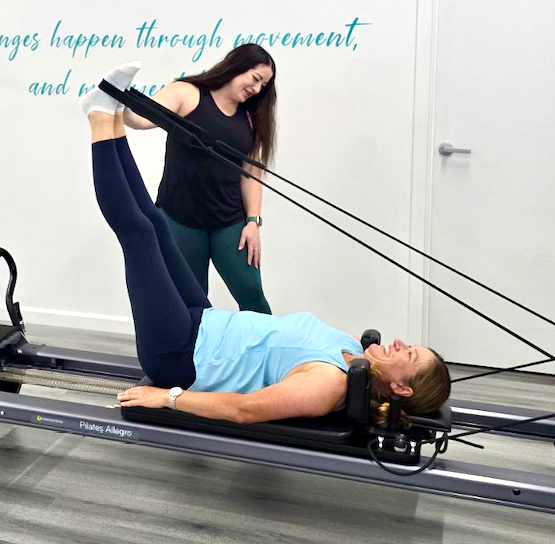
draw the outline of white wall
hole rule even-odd
[[[21,272],[17,292],[27,321],[110,331],[132,331],[119,246],[97,210],[92,188],[87,125],[76,103],[81,84],[95,84],[106,70],[122,62],[139,59],[144,67],[137,79],[139,86],[162,85],[183,72],[194,73],[210,66],[232,48],[237,34],[337,32],[346,38],[349,24],[358,19],[347,46],[266,46],[278,64],[279,141],[275,170],[405,240],[410,237],[417,1],[347,0],[340,2],[261,1],[239,8],[236,2],[176,0],[156,4],[149,1],[3,1],[0,34],[12,44],[0,46],[1,106],[2,129],[0,145],[2,212],[0,216],[0,245],[12,251]],[[357,333],[370,326],[379,327],[387,337],[406,335],[410,282],[405,274],[266,190],[263,209],[263,281],[268,300],[276,314],[308,309],[332,325]],[[151,194],[155,195],[163,164],[164,132],[131,133],[130,142]],[[136,48],[137,28],[156,19],[157,33],[209,35],[221,19],[217,34],[221,41],[203,49],[183,47]],[[52,47],[50,40],[59,20],[58,37],[118,34],[126,39],[123,48]],[[328,211],[328,216],[392,257],[408,264],[408,252]],[[214,305],[234,310],[235,304],[218,278],[212,276],[210,297]],[[36,97],[28,91],[33,82],[60,84],[67,78],[62,94]],[[13,38],[30,34],[39,37],[38,47],[13,47]],[[0,286],[5,284],[7,272],[0,266]],[[269,178],[278,189],[284,184]]]
[[[435,253],[431,242],[454,221],[448,209],[463,203],[451,198],[443,208],[437,205],[436,188],[447,181],[437,174],[437,138],[459,137],[459,125],[444,135],[437,128],[452,113],[460,114],[452,90],[445,94],[438,82],[453,79],[437,59],[451,46],[453,57],[446,66],[455,68],[469,49],[462,39],[453,39],[444,13],[449,5],[439,0],[346,0],[342,2],[258,1],[248,13],[235,2],[172,0],[157,6],[148,1],[29,1],[3,0],[0,21],[0,121],[0,196],[0,245],[13,253],[21,272],[15,298],[21,302],[25,321],[105,331],[133,332],[119,246],[100,215],[93,195],[87,125],[76,103],[82,86],[97,83],[106,70],[122,62],[139,59],[145,66],[136,79],[138,86],[152,92],[183,73],[196,73],[211,66],[233,47],[238,36],[256,36],[340,34],[341,43],[327,47],[263,42],[277,61],[279,140],[274,170],[419,248]],[[378,327],[387,340],[395,336],[439,346],[447,358],[457,358],[459,344],[473,347],[460,361],[484,363],[477,332],[472,335],[453,318],[452,303],[438,314],[451,317],[443,323],[430,316],[427,290],[422,284],[267,190],[263,208],[263,282],[268,299],[276,315],[308,309],[330,324],[356,334],[369,327]],[[270,176],[266,180],[421,275],[430,273],[424,260],[300,194]],[[155,195],[162,172],[165,134],[159,130],[129,134],[133,150],[151,194]],[[154,34],[194,36],[195,46],[137,47],[138,28],[156,21]],[[492,282],[516,293],[527,285],[517,280],[507,287],[495,278],[511,255],[490,255],[469,273],[483,276],[486,264],[494,273]],[[235,310],[236,305],[215,273],[211,274],[210,298],[215,306]],[[73,47],[79,34],[89,40],[93,35],[126,42],[120,47]],[[500,17],[501,28],[525,3],[513,0]],[[57,86],[58,94],[35,96],[31,91],[45,82]],[[478,2],[458,7],[471,20],[482,9]],[[508,161],[485,145],[489,159],[506,166]],[[472,262],[475,244],[469,243],[462,263]],[[7,268],[0,263],[0,291],[7,283]],[[525,237],[538,238],[533,215]],[[482,184],[475,153],[473,183]],[[541,50],[536,35],[519,36]],[[474,82],[469,70],[468,84],[480,95],[479,81]],[[498,343],[510,350],[509,338],[501,337]],[[51,41],[56,26],[60,47]],[[527,326],[519,320],[514,329],[525,331]],[[492,44],[500,37],[492,24]],[[534,296],[542,301],[542,289],[537,286]],[[439,222],[433,218],[443,211],[446,217]],[[485,309],[481,296],[475,306]],[[495,317],[504,321],[503,309]],[[459,25],[460,14],[450,24]],[[514,363],[527,361],[523,354]],[[0,307],[0,319],[8,317]],[[459,281],[455,293],[465,286]]]

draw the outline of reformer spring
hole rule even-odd
[[[114,395],[120,391],[129,388],[132,384],[128,382],[121,382],[100,378],[94,378],[61,373],[48,370],[9,367],[5,367],[0,374],[2,381],[55,388],[110,395]]]

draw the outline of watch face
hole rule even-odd
[[[172,387],[169,392],[169,393],[172,397],[176,397],[182,394],[183,391],[181,387]]]

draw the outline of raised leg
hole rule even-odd
[[[182,299],[188,307],[200,307],[205,308],[211,306],[202,288],[199,284],[189,265],[178,248],[166,221],[159,210],[154,204],[145,186],[126,139],[122,114],[116,114],[114,126],[115,143],[124,172],[131,191],[140,209],[149,219],[153,225],[156,232],[160,249],[171,277]]]
[[[118,238],[124,254],[127,284],[134,320],[139,358],[147,375],[158,385],[169,387],[177,384],[187,388],[194,382],[195,373],[192,357],[196,335],[200,321],[201,309],[189,308],[183,301],[166,266],[158,241],[158,237],[152,222],[141,210],[135,199],[120,160],[115,140],[114,116],[94,110],[89,116],[93,146],[93,167],[96,196],[102,213]]]

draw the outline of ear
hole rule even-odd
[[[396,395],[403,397],[409,397],[413,395],[414,393],[413,389],[410,386],[402,384],[395,382],[391,382],[390,387],[393,393]]]

